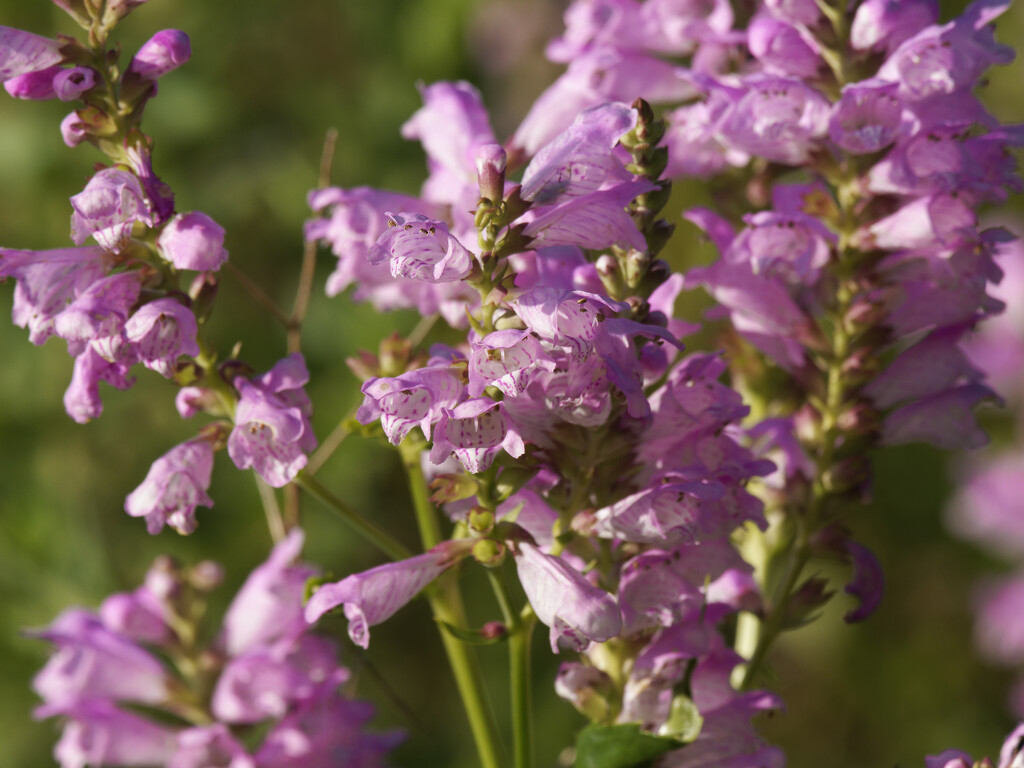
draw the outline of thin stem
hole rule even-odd
[[[412,557],[413,553],[383,529],[360,515],[311,476],[304,472],[300,472],[293,482],[316,498],[361,536],[393,560],[403,560]]]
[[[746,691],[752,686],[768,652],[781,632],[788,604],[809,557],[809,549],[804,542],[789,549],[786,574],[777,591],[777,599],[773,600],[768,616],[761,627],[753,653],[745,667],[739,688]]]
[[[290,531],[300,525],[301,495],[298,487],[292,484],[283,487],[283,524],[286,530]]]
[[[264,510],[271,536],[275,544],[283,540],[288,532],[274,491],[259,475],[254,473],[256,485]]]
[[[422,342],[429,332],[437,322],[440,317],[438,313],[423,316],[408,336],[407,340],[414,349]]]
[[[255,301],[267,310],[283,327],[288,328],[291,320],[263,290],[263,289],[233,262],[229,260],[225,265],[226,270],[236,279]]]
[[[315,475],[319,470],[340,446],[345,439],[351,434],[346,425],[355,415],[354,407],[337,425],[311,456],[305,469],[306,474]]]
[[[532,634],[535,623],[532,613],[530,617],[508,640],[510,667],[510,680],[515,768],[530,768],[533,764],[533,734],[531,685],[530,652]]]
[[[291,315],[286,324],[288,349],[290,354],[301,350],[301,327],[307,313],[315,275],[317,245],[315,241],[307,241],[304,246],[299,281]],[[337,130],[332,128],[326,133],[322,151],[318,177],[318,188],[323,189],[330,184],[330,173],[338,134]]]
[[[487,569],[490,582],[509,630],[508,642],[510,694],[513,732],[514,768],[530,768],[533,764],[533,729],[531,699],[530,647],[536,616],[527,604],[522,615],[514,610],[503,570],[497,569]]]
[[[446,631],[439,623],[438,628],[471,729],[482,768],[502,768],[507,764],[499,747],[500,742],[495,717],[485,694],[483,680],[473,648],[461,642]],[[416,518],[424,548],[429,549],[441,543],[442,535],[436,511],[429,499],[428,490],[420,462],[420,443],[408,438],[398,447],[408,480]],[[462,627],[466,626],[467,621],[455,570],[450,570],[436,581],[433,589],[427,591],[427,598],[436,621]]]

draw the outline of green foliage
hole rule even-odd
[[[681,746],[677,739],[653,736],[643,732],[638,724],[602,725],[591,724],[582,730],[577,739],[575,768],[649,768],[657,757]]]

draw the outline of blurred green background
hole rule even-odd
[[[156,140],[155,169],[176,191],[179,210],[204,210],[226,227],[231,258],[283,305],[290,306],[299,266],[306,191],[314,185],[325,130],[339,129],[332,182],[347,186],[365,184],[415,193],[426,169],[419,146],[400,139],[399,126],[420,105],[415,82],[467,78],[482,88],[499,136],[507,136],[536,95],[560,71],[539,55],[546,39],[561,30],[562,4],[541,0],[382,0],[373,3],[336,0],[153,0],[129,17],[118,36],[128,57],[155,30],[176,26],[192,36],[193,60],[163,80],[143,126]],[[226,564],[225,602],[271,545],[253,480],[219,456],[210,493],[217,505],[199,511],[200,531],[187,539],[169,531],[155,537],[121,511],[124,497],[142,481],[152,461],[199,426],[177,418],[173,385],[142,369],[132,391],[104,389],[105,415],[85,427],[70,421],[60,404],[72,367],[61,341],[34,348],[22,330],[0,321],[0,679],[0,766],[50,766],[55,723],[33,721],[29,680],[47,656],[45,644],[19,635],[21,628],[43,626],[68,605],[96,606],[109,592],[134,588],[155,556],[166,551],[190,563],[209,557]],[[887,571],[888,592],[880,612],[865,625],[849,628],[839,619],[847,604],[839,598],[821,621],[787,640],[776,655],[778,687],[789,707],[767,725],[768,734],[787,749],[792,768],[921,766],[923,755],[955,746],[979,755],[995,752],[1011,725],[1003,705],[1010,674],[975,662],[970,651],[969,592],[976,575],[1001,566],[943,531],[942,509],[951,487],[948,457],[924,448],[900,448],[879,456],[875,505],[851,525],[877,551]],[[418,602],[375,630],[368,656],[343,641],[344,662],[357,672],[360,695],[378,702],[380,727],[401,726],[411,735],[394,760],[402,766],[473,766],[475,758],[426,607]],[[100,156],[88,146],[69,150],[57,131],[66,104],[18,102],[0,97],[0,245],[43,250],[68,244],[69,197],[80,190]],[[334,258],[324,255],[304,337],[318,437],[324,437],[360,397],[343,359],[394,330],[409,331],[418,318],[411,314],[380,315],[343,297],[328,300],[321,290]],[[376,445],[351,437],[318,477],[413,546],[416,538],[396,458]],[[284,354],[284,332],[225,276],[213,324],[216,343],[224,351],[240,341],[244,358],[263,371]],[[341,575],[379,563],[377,555],[309,499],[304,506],[308,558]],[[557,660],[547,651],[543,630],[536,635],[538,765],[551,765],[582,721],[550,691]],[[0,23],[46,35],[77,32],[75,25],[47,0],[0,0]],[[986,99],[1001,119],[1024,121],[1021,62],[992,73]],[[672,247],[679,263],[709,261],[714,254],[683,226]],[[495,706],[504,711],[504,650],[483,648],[482,659],[496,681]],[[1024,8],[1018,5],[998,24],[1003,42],[1024,41]],[[671,206],[678,211],[701,198],[693,185],[680,187]],[[8,312],[14,284],[0,285],[0,310]],[[689,295],[685,313],[697,317],[703,302]],[[963,6],[944,2],[944,19]]]

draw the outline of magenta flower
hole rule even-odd
[[[521,193],[522,197],[539,205],[546,205],[595,192],[607,185],[629,181],[633,178],[613,151],[620,137],[636,126],[637,112],[625,104],[611,103],[597,106],[582,112],[570,127],[537,152],[524,172]]]
[[[427,155],[431,174],[423,188],[423,197],[432,202],[471,207],[478,197],[476,164],[478,149],[496,143],[481,96],[473,86],[465,82],[439,82],[420,89],[424,104],[402,127],[402,138],[420,141]]]
[[[387,620],[441,574],[469,553],[474,543],[470,540],[454,540],[445,542],[422,554],[405,560],[382,565],[361,573],[351,575],[336,583],[322,585],[313,594],[305,607],[305,620],[311,624],[331,610],[343,605],[345,616],[349,620],[348,631],[353,642],[363,648],[369,647],[369,628]]]
[[[62,70],[54,76],[52,83],[53,90],[56,97],[62,101],[72,101],[78,99],[81,95],[94,87],[97,81],[95,71],[88,67],[75,67]]]
[[[935,331],[897,356],[891,364],[865,387],[864,392],[880,408],[888,408],[899,403],[916,400],[948,390],[965,381],[979,381],[983,375],[971,366],[966,356],[956,343],[963,329],[954,327]]]
[[[856,597],[860,603],[858,607],[846,613],[843,618],[848,624],[862,621],[869,617],[880,605],[884,589],[884,575],[876,557],[868,548],[849,539],[844,545],[853,565],[853,577],[844,588],[845,592]]]
[[[137,302],[141,286],[141,276],[138,271],[118,273],[101,278],[91,283],[87,289],[81,293],[54,319],[54,332],[69,342],[85,343],[103,340],[114,337],[111,349],[114,354],[104,354],[113,363],[131,307]]]
[[[903,119],[903,107],[897,95],[897,84],[870,80],[844,86],[839,102],[833,106],[829,126],[829,138],[844,150],[853,154],[862,154],[876,152],[890,145],[897,139]]]
[[[928,26],[899,45],[880,68],[877,75],[880,79],[899,83],[901,96],[910,101],[921,101],[931,96],[950,94],[973,87],[981,76],[990,66],[1009,63],[1014,57],[1014,49],[995,43],[991,22],[1009,7],[1009,2],[994,2],[990,0],[975,0],[965,11],[963,15],[942,26]]]
[[[1018,559],[1024,557],[1024,494],[1019,493],[1021,480],[1024,475],[1024,453],[1017,451],[993,459],[989,457],[983,464],[974,468],[966,482],[962,482],[949,510],[950,524],[957,534],[980,543],[1004,557]]]
[[[155,80],[187,62],[191,55],[190,39],[186,33],[178,30],[168,29],[156,33],[142,46],[132,59],[128,67],[127,74],[136,76],[143,80]]]
[[[173,298],[156,299],[144,305],[129,318],[124,328],[126,337],[134,346],[139,362],[169,378],[173,375],[178,358],[183,355],[197,356],[200,350],[196,339],[197,331],[196,319],[192,311]]]
[[[828,263],[835,236],[817,219],[802,213],[785,213],[774,211],[762,211],[743,217],[748,227],[739,233],[723,256],[726,262],[732,264],[749,264],[755,274],[771,275],[790,285],[801,286],[806,282],[813,282],[821,269]]]
[[[569,245],[592,249],[602,249],[615,245],[628,246],[640,251],[646,250],[647,243],[625,208],[636,197],[656,189],[656,185],[645,179],[636,179],[576,197],[571,197],[551,207],[536,207],[526,214],[522,220],[529,222],[522,233],[532,238],[535,247],[565,246]]]
[[[112,631],[137,642],[161,645],[171,639],[172,632],[167,623],[168,611],[165,602],[165,597],[147,583],[132,592],[115,593],[104,600],[99,609],[99,616],[104,625]],[[151,571],[150,582],[159,577]]]
[[[166,768],[209,768],[213,766],[217,768],[256,768],[256,763],[223,723],[217,723],[212,725],[185,729],[177,733],[177,748]]]
[[[696,542],[715,523],[715,517],[721,515],[719,503],[725,490],[718,484],[695,481],[681,481],[667,477],[594,513],[594,532],[597,536],[649,543],[663,543],[667,541],[690,543]]]
[[[850,30],[850,41],[853,48],[858,50],[877,49],[886,49],[891,51],[908,38],[936,22],[939,15],[939,0],[915,0],[911,2],[904,2],[900,0],[865,0],[857,8]]]
[[[770,72],[803,78],[812,79],[816,76],[824,63],[819,53],[817,43],[812,36],[798,26],[791,24],[768,13],[761,12],[756,15],[748,27],[748,44],[751,52],[766,68]]]
[[[543,350],[540,342],[528,331],[510,329],[491,333],[481,340],[473,343],[469,363],[468,395],[478,398],[488,386],[493,386],[509,397],[516,397],[526,388],[530,371],[536,369],[553,370],[556,364]]]
[[[318,686],[331,679],[340,684],[348,678],[348,672],[337,668],[335,644],[328,640],[311,634],[306,634],[293,641],[289,640],[273,646],[258,645],[231,659],[220,674],[211,699],[211,711],[216,718],[224,722],[242,724],[253,724],[269,719],[278,719],[284,716],[292,706],[313,696]]]
[[[203,212],[190,212],[176,215],[165,227],[158,238],[157,243],[162,255],[178,269],[201,271],[216,271],[224,264],[228,257],[228,253],[224,248],[225,230],[218,224]]]
[[[57,651],[33,680],[33,688],[43,699],[47,706],[67,706],[90,700],[105,699],[155,704],[161,703],[167,698],[169,679],[162,663],[139,646],[105,627],[95,615],[80,609],[72,609],[62,614],[46,629],[39,632],[37,636],[55,644]]]
[[[109,258],[105,249],[97,246],[84,247],[39,251],[22,251],[0,248],[0,278],[14,277],[17,281],[14,297],[12,318],[15,325],[29,330],[29,340],[39,346],[54,333],[55,318],[94,283],[106,274]]]
[[[5,82],[21,75],[46,69],[62,62],[63,57],[60,52],[61,42],[5,26],[0,26],[0,80]]]
[[[313,568],[295,563],[303,547],[304,535],[300,529],[294,529],[283,541],[276,545],[268,559],[251,573],[233,600],[224,617],[222,632],[218,642],[229,656],[237,656],[252,648],[269,645],[281,639],[299,635],[307,627],[303,617],[302,597],[306,580],[317,573]]]
[[[509,142],[513,147],[532,155],[572,124],[578,115],[586,109],[607,102],[631,102],[638,97],[654,102],[678,102],[694,96],[694,87],[681,77],[676,66],[640,51],[620,49],[604,45],[588,48],[570,62],[567,71],[539,96]]]
[[[522,542],[517,545],[515,560],[520,582],[539,620],[550,628],[550,642],[553,653],[558,653],[558,641],[563,638],[573,650],[582,651],[592,642],[604,642],[619,634],[622,627],[622,618],[614,597],[591,583],[577,570],[562,558],[547,555],[531,544]]]
[[[473,265],[473,254],[466,248],[449,232],[447,224],[416,213],[389,214],[388,227],[369,250],[367,257],[371,265],[389,263],[392,276],[431,282],[452,282],[461,280],[469,274]]]
[[[743,89],[735,94],[733,106],[723,117],[718,129],[720,137],[732,147],[746,153],[789,165],[799,165],[806,161],[816,141],[827,132],[829,104],[819,92],[795,78],[760,74],[747,76],[742,82]]]
[[[367,262],[366,256],[388,224],[387,211],[402,211],[419,213],[433,219],[441,219],[444,215],[442,206],[407,196],[365,187],[346,189],[330,187],[311,191],[308,200],[313,211],[329,210],[329,217],[308,221],[305,230],[305,239],[325,241],[339,260],[337,270],[327,279],[326,295],[334,296],[353,283],[357,284],[355,299],[360,300],[372,299],[377,306],[381,305],[373,298],[378,292],[393,291],[395,280],[383,265],[373,266]],[[389,292],[386,297],[393,301]]]
[[[59,64],[45,69],[26,73],[10,79],[3,83],[4,89],[14,98],[30,100],[46,100],[55,98],[57,94],[54,89],[54,78],[65,70]]]
[[[1018,665],[1024,661],[1024,575],[1019,571],[1011,576],[986,581],[982,583],[976,593],[974,602],[976,611],[974,634],[975,645],[983,657],[994,663],[1010,666]]]
[[[90,344],[76,357],[71,381],[65,393],[63,402],[68,415],[79,423],[86,423],[102,414],[102,404],[99,393],[99,382],[104,381],[119,389],[129,389],[134,382],[134,378],[129,378],[127,374],[131,364],[122,361],[112,362],[105,359]]]
[[[71,225],[72,240],[80,246],[90,235],[107,250],[117,251],[127,242],[136,221],[152,225],[147,199],[138,178],[133,173],[108,167],[96,173],[88,183],[83,191],[71,198],[73,210]]]
[[[467,400],[451,409],[444,408],[435,428],[433,446],[430,453],[430,460],[435,464],[439,464],[453,454],[469,473],[483,472],[491,465],[499,451],[503,450],[516,459],[525,452],[523,439],[507,414],[502,404],[484,397]]]
[[[412,429],[419,425],[425,438],[430,440],[432,427],[441,417],[444,408],[454,408],[463,395],[464,384],[457,371],[449,367],[427,368],[411,371],[394,378],[371,378],[363,384],[364,401],[356,415],[360,423],[367,424],[379,418],[389,441],[395,445],[400,444]]]
[[[998,768],[1024,768],[1024,724],[1019,724],[1009,735],[1001,747]]]
[[[302,702],[270,730],[256,754],[256,762],[259,768],[336,768],[340,766],[355,768],[385,768],[385,755],[405,738],[398,732],[368,734],[362,729],[373,715],[373,707],[365,702],[349,700],[336,694],[336,683],[329,681],[317,688],[316,694]]]
[[[311,409],[308,398],[302,388],[310,378],[301,354],[296,353],[278,362],[268,373],[250,381],[239,378],[234,381],[240,395],[235,414],[235,425],[228,439],[228,454],[239,469],[252,468],[273,487],[281,487],[289,483],[306,464],[310,453],[317,445],[309,420]]]
[[[213,502],[207,494],[211,479],[214,455],[214,449],[207,440],[197,439],[180,444],[172,449],[153,464],[143,483],[126,498],[125,510],[130,516],[145,517],[149,534],[159,533],[166,524],[183,534],[190,534],[196,529],[195,506],[213,507]]]
[[[989,437],[976,421],[973,412],[975,405],[986,400],[999,400],[993,391],[981,384],[969,383],[902,406],[887,416],[883,424],[882,443],[892,445],[915,442],[924,442],[946,450],[980,448],[988,443]]]
[[[63,716],[68,718],[61,737],[54,750],[54,756],[63,768],[84,768],[88,766],[159,768],[166,765],[176,751],[176,735],[172,729],[118,708],[104,700],[94,700],[80,703],[71,707],[40,707],[35,713],[37,717]]]
[[[712,90],[705,100],[695,102],[666,113],[667,129],[663,143],[669,149],[669,158],[665,173],[666,177],[689,176],[705,178],[726,170],[730,167],[743,167],[749,160],[749,154],[730,145],[717,134],[717,126],[721,118],[731,106],[731,101],[723,92]]]

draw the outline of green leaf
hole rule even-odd
[[[607,726],[589,725],[581,731],[577,740],[577,753],[575,768],[649,768],[657,757],[681,746],[680,742],[676,739],[653,736],[642,731],[637,723]]]

